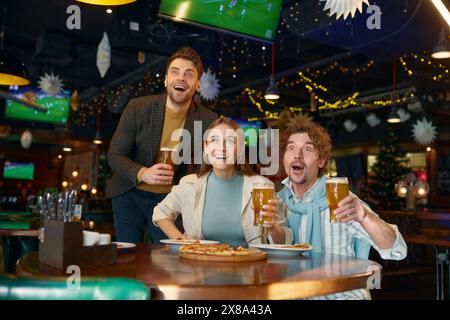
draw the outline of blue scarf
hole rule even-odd
[[[291,214],[288,215],[287,219],[289,227],[292,229],[294,237],[294,243],[300,243],[299,227],[300,223],[301,215],[305,214],[307,215],[306,238],[306,242],[312,245],[315,252],[321,252],[323,248],[322,243],[324,238],[322,234],[321,218],[320,214],[328,208],[326,199],[325,186],[326,177],[322,176],[313,188],[308,191],[311,195],[313,201],[308,203],[296,202],[294,200],[294,196],[289,187],[278,192],[278,196],[283,199]],[[364,241],[359,239],[354,238],[354,250],[357,258],[366,259],[368,258],[371,245]]]

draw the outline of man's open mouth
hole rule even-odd
[[[295,173],[297,174],[301,172],[305,167],[305,165],[301,164],[293,164],[295,165],[291,165],[291,167],[294,172]]]
[[[184,86],[180,85],[177,85],[173,87],[174,89],[175,90],[180,92],[184,92],[188,89]]]

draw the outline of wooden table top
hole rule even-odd
[[[423,235],[418,234],[420,235],[405,235],[404,238],[407,243],[420,244],[429,245],[433,245],[439,247],[441,247],[450,248],[450,237],[435,237]]]
[[[148,285],[152,291],[152,299],[262,299],[297,299],[357,289],[366,288],[368,277],[372,275],[373,268],[381,268],[378,264],[369,260],[364,260],[338,255],[326,255],[310,253],[296,256],[269,256],[266,261],[250,262],[215,262],[186,260],[179,257],[177,251],[171,249],[165,245],[149,245],[139,244],[134,252],[119,254],[117,264],[98,267],[81,267],[81,277],[99,276],[108,277],[124,277],[136,279]],[[68,277],[64,271],[54,269],[38,263],[38,256],[36,251],[21,258],[17,264],[16,273],[21,276],[29,276],[46,277],[51,276]]]

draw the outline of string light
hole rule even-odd
[[[86,103],[82,103],[79,109],[72,114],[74,122],[79,126],[84,127],[88,125],[94,125],[98,112],[103,109],[106,103],[117,110],[121,105],[124,96],[127,96],[127,100],[145,95],[158,93],[163,87],[164,78],[160,76],[160,73],[156,73],[154,78],[151,77],[151,72],[147,71],[142,79],[133,83],[125,84],[121,84],[114,88],[106,90],[90,101]],[[149,92],[145,93],[147,86],[149,88]]]
[[[413,69],[410,65],[411,65],[410,61],[416,65],[414,66],[420,65],[423,67],[430,67],[434,69],[435,73],[431,77],[433,80],[438,82],[443,80],[444,78],[448,78],[449,72],[449,68],[441,63],[435,63],[425,54],[422,56],[416,53],[411,53],[410,55],[406,54],[399,58],[399,60],[406,74],[411,77],[415,75],[415,71]]]
[[[326,67],[322,69],[317,69],[312,71],[311,69],[307,68],[306,71],[310,76],[314,78],[321,77],[326,75],[330,72],[337,71],[343,74],[347,74],[350,73],[353,75],[357,75],[361,73],[365,72],[371,69],[374,65],[375,64],[373,60],[371,60],[363,66],[356,67],[352,68],[342,66],[339,62],[334,62]]]
[[[266,120],[267,119],[278,119],[279,113],[277,112],[272,112],[268,110],[264,110],[261,103],[261,100],[266,101],[263,97],[265,95],[261,92],[257,92],[256,90],[251,90],[253,89],[246,88],[244,91],[248,96],[251,103],[256,106],[260,113],[264,114]],[[260,100],[258,102],[257,99]]]

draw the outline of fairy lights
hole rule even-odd
[[[136,82],[127,84],[121,84],[113,88],[105,90],[91,101],[81,104],[80,108],[72,114],[73,120],[76,125],[83,127],[94,125],[97,118],[98,112],[104,108],[108,98],[108,103],[110,103],[112,108],[118,107],[124,95],[128,95],[131,98],[142,96],[148,94],[153,94],[159,92],[164,88],[163,84],[164,80],[161,76],[152,78],[149,70],[141,80],[137,80]]]
[[[431,77],[433,80],[438,82],[444,79],[448,79],[449,71],[448,67],[441,63],[435,63],[426,55],[422,56],[416,53],[411,53],[410,55],[406,54],[399,58],[399,60],[406,74],[411,77],[416,75],[417,71],[413,70],[411,66],[413,63],[416,68],[419,67],[417,66],[432,68],[434,72]]]

